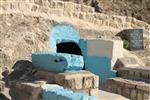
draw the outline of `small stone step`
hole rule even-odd
[[[111,78],[110,80],[109,78],[106,84],[107,91],[114,93],[119,94],[128,98],[132,100],[150,100],[150,84],[144,82],[136,81],[129,80],[121,78]]]
[[[34,77],[38,79],[39,80],[44,80],[51,84],[52,83],[54,83],[64,87],[65,88],[66,88],[70,89],[74,91],[88,93],[90,95],[95,95],[95,92],[92,91],[97,91],[99,87],[99,77],[95,75],[88,71],[71,72],[59,73],[54,73],[43,71],[37,71],[39,72],[35,73]]]

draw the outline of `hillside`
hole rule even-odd
[[[111,15],[116,15],[129,16],[137,18],[139,20],[146,21],[144,22],[150,23],[150,0],[62,0],[65,1],[72,1],[76,3],[84,4],[94,7],[97,12],[99,12]]]

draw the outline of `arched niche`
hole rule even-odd
[[[58,53],[67,53],[71,54],[82,55],[79,45],[79,43],[80,37],[79,32],[76,28],[69,24],[56,24],[58,25],[54,25],[51,30],[50,32],[51,34],[49,41],[50,46],[51,48],[51,52]]]

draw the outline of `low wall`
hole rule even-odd
[[[51,15],[64,16],[71,18],[76,18],[88,22],[96,24],[94,25],[105,26],[105,29],[110,30],[114,30],[114,29],[119,32],[123,30],[124,29],[137,28],[141,28],[145,30],[146,32],[144,35],[145,38],[149,39],[150,37],[150,26],[149,24],[142,21],[140,21],[132,17],[120,16],[112,15],[108,15],[100,13],[96,13],[94,12],[94,8],[87,6],[73,3],[69,2],[55,1],[49,1],[49,2],[46,0],[39,0],[39,2],[31,0],[28,0],[24,1],[14,1],[16,2],[10,1],[1,1],[0,6],[0,10],[1,8],[0,14],[19,13],[21,13],[30,16],[38,16],[46,18],[49,18]],[[150,45],[146,42],[145,46],[148,45]]]
[[[66,89],[65,89],[62,87],[58,85],[54,84],[46,84],[45,82],[39,81],[29,82],[17,81],[13,81],[15,82],[11,82],[10,87],[10,95],[11,95],[13,100],[51,100],[49,99],[56,100],[95,100],[95,98],[91,96],[88,96],[88,94],[74,92],[70,90]]]
[[[55,83],[59,85],[77,92],[81,92],[91,95],[96,95],[97,92],[99,87],[99,80],[98,76],[95,75],[88,71],[83,71],[75,72],[71,71],[73,72],[60,73],[56,74],[58,73],[52,73],[44,71],[37,71],[39,72],[35,73],[34,77],[38,79],[47,81],[49,83]]]
[[[124,78],[135,80],[142,81],[150,83],[150,68],[144,68],[146,69],[142,68],[120,68],[118,71],[118,76]]]
[[[108,91],[111,92],[119,94],[128,98],[130,98],[130,100],[149,100],[150,98],[150,84],[149,84],[142,82],[138,82],[124,79],[120,78],[111,78],[113,79],[109,79],[107,82],[107,85],[106,86]]]
[[[88,94],[81,93],[77,93],[76,91],[76,93],[70,90],[66,89],[63,89],[65,88],[58,86],[60,87],[53,87],[50,85],[46,87],[47,88],[43,90],[43,100],[51,100],[49,99],[56,100],[95,100],[95,98],[87,95]]]

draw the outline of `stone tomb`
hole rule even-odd
[[[79,39],[80,41],[79,31],[72,26],[68,24],[59,24],[52,27],[52,29],[50,31],[49,48],[50,46],[51,50],[50,52],[36,52],[32,54],[32,61],[35,66],[40,69],[51,72],[55,72],[60,73],[58,72],[63,72],[71,70],[82,70],[84,65],[83,57],[81,51],[80,47],[79,46]]]
[[[122,55],[123,44],[121,40],[110,40],[98,39],[100,40],[94,39],[93,40],[87,39],[81,39],[79,34],[80,34],[78,30],[74,27],[72,25],[66,24],[58,24],[54,26],[50,29],[49,47],[50,45],[51,51],[49,52],[36,52],[32,54],[32,61],[35,66],[39,69],[55,73],[61,73],[69,71],[73,71],[88,70],[97,75],[101,77],[101,82],[105,82],[105,80],[112,77],[116,77],[116,73],[113,69],[114,63],[115,65],[117,59],[123,56]]]

